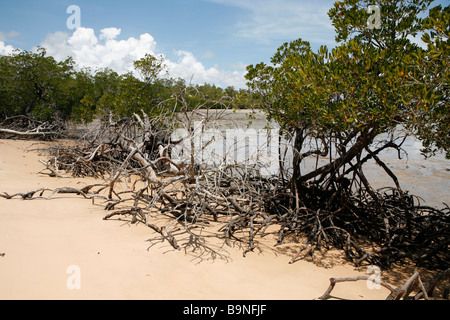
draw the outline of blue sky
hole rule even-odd
[[[44,0],[36,1],[18,0],[10,1],[0,0],[0,53],[8,53],[13,49],[32,50],[38,46],[46,46],[48,53],[60,59],[67,55],[73,56],[80,66],[88,66],[92,68],[111,67],[120,72],[130,71],[130,64],[145,53],[162,54],[169,63],[172,77],[192,78],[194,83],[210,82],[223,87],[230,85],[241,88],[244,84],[245,66],[263,61],[267,62],[282,43],[300,38],[309,41],[314,49],[323,44],[331,47],[334,43],[334,31],[326,13],[335,1],[323,0],[308,1],[298,0],[167,0],[163,1],[111,0]],[[71,4],[80,7],[81,28],[75,30],[67,28],[67,20],[72,16],[66,10]]]

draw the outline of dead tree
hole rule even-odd
[[[260,238],[267,235],[267,231],[276,228],[276,245],[292,242],[299,244],[300,249],[292,258],[291,263],[306,257],[315,258],[315,253],[332,248],[342,249],[346,259],[358,266],[371,263],[387,269],[397,262],[409,259],[423,266],[443,270],[448,268],[448,248],[450,236],[450,207],[440,210],[420,205],[418,199],[399,187],[374,190],[363,173],[363,165],[369,161],[375,161],[396,181],[381,161],[379,155],[386,148],[400,149],[402,144],[390,139],[379,145],[367,145],[377,134],[368,131],[352,136],[319,137],[310,141],[311,150],[294,149],[295,162],[310,157],[327,162],[302,175],[283,170],[277,175],[268,176],[261,173],[262,163],[251,164],[221,161],[209,166],[202,164],[199,158],[214,137],[199,147],[195,145],[196,135],[202,135],[207,125],[215,125],[223,110],[202,110],[203,105],[189,106],[186,97],[189,93],[184,91],[169,101],[171,108],[161,107],[166,113],[151,117],[144,113],[116,120],[112,115],[103,119],[98,128],[90,132],[73,147],[53,144],[48,150],[51,156],[45,166],[50,175],[71,174],[75,176],[91,176],[104,179],[103,183],[80,190],[62,188],[55,190],[42,189],[13,195],[5,193],[0,195],[8,199],[18,197],[29,200],[50,192],[50,198],[66,191],[85,198],[105,200],[106,219],[129,216],[132,222],[141,222],[155,231],[175,249],[181,249],[178,239],[182,233],[190,238],[186,243],[207,245],[202,231],[212,225],[218,225],[219,235],[226,244],[238,243],[242,246],[244,255],[255,249]],[[180,142],[189,147],[187,156],[181,162],[171,156],[169,150]],[[185,135],[172,140],[172,133],[181,126]],[[336,140],[341,149],[331,148],[331,139]],[[330,150],[335,150],[336,156],[324,159],[323,155],[330,154]],[[296,143],[308,143],[305,139],[296,137]],[[161,217],[165,223],[160,226]]]

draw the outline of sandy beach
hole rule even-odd
[[[175,251],[167,242],[155,241],[155,232],[142,224],[132,224],[125,220],[103,220],[105,213],[101,203],[93,203],[75,195],[59,195],[51,200],[7,200],[0,197],[0,253],[5,253],[0,258],[0,299],[220,299],[257,300],[261,299],[310,300],[319,298],[328,287],[330,277],[352,277],[367,274],[365,269],[358,270],[336,258],[328,265],[318,266],[309,261],[300,261],[289,265],[289,248],[281,246],[276,252],[269,244],[243,257],[242,250],[224,245],[218,239],[214,244],[219,254],[215,258],[198,256],[198,252]],[[41,187],[82,186],[88,179],[54,178],[38,173],[44,166],[37,160],[46,158],[35,151],[27,151],[32,141],[0,140],[0,192],[14,193],[30,191]],[[366,281],[338,284],[333,292],[333,296],[348,299],[385,299],[390,292],[384,288],[370,289]],[[411,273],[381,273],[382,279],[394,286],[402,284]]]

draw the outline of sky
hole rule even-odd
[[[335,1],[323,0],[306,1],[302,0],[167,0],[163,1],[113,0],[0,0],[0,55],[10,54],[14,49],[33,51],[40,47],[46,48],[48,54],[61,61],[70,55],[75,60],[78,68],[89,67],[95,70],[99,68],[110,68],[121,74],[133,71],[133,61],[140,59],[147,53],[164,56],[170,76],[198,84],[208,83],[223,87],[245,88],[245,69],[247,65],[268,62],[281,44],[301,38],[310,42],[313,49],[318,49],[321,45],[334,46],[335,34],[327,13]]]

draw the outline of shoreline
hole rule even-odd
[[[126,219],[102,220],[106,213],[101,205],[73,195],[62,195],[51,200],[37,199],[32,201],[0,198],[0,252],[5,254],[0,260],[0,299],[94,299],[231,300],[310,300],[319,298],[328,287],[330,277],[353,277],[367,274],[367,268],[356,269],[330,254],[328,258],[330,268],[304,260],[289,264],[291,245],[282,245],[275,251],[272,246],[262,244],[259,248],[243,257],[241,248],[225,246],[219,239],[211,239],[211,247],[219,253],[212,259],[196,248],[176,251],[166,242],[158,240],[155,232],[141,224],[132,224]],[[94,179],[53,178],[38,173],[43,167],[37,160],[44,158],[36,152],[25,152],[32,142],[21,140],[0,140],[0,192],[25,192],[42,187],[78,186]],[[385,289],[369,289],[365,281],[339,284],[333,292],[333,296],[355,300],[359,299],[384,300],[390,292]],[[403,284],[413,273],[410,269],[398,269],[393,272],[382,272],[381,278],[395,286]],[[190,241],[186,238],[179,243]],[[70,282],[76,278],[79,282]]]

